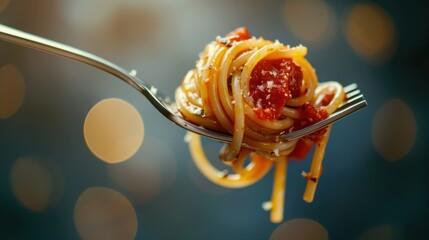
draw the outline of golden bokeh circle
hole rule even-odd
[[[387,160],[392,161],[398,160],[404,157],[412,148],[416,139],[417,129],[417,124],[413,112],[406,103],[398,99],[392,99],[380,107],[375,116],[372,123],[372,140],[375,147],[379,154]]]
[[[344,32],[348,43],[357,54],[363,58],[373,63],[381,64],[387,62],[393,55],[396,49],[396,31],[394,21],[387,11],[386,11],[380,6],[373,3],[360,3],[353,6],[349,11],[345,20]]]
[[[22,76],[20,72],[15,65],[8,64],[0,68],[0,118],[7,118],[11,116],[18,111],[24,100],[25,94],[25,84]]]
[[[53,196],[53,180],[48,168],[32,158],[19,158],[12,166],[10,178],[12,190],[15,196],[22,205],[31,210],[37,212],[41,212],[51,203]]]
[[[289,220],[283,223],[276,228],[272,234],[269,240],[284,240],[288,239],[299,240],[328,240],[328,233],[326,229],[322,225],[316,221],[310,219],[302,218],[294,218],[296,219]]]
[[[284,22],[289,30],[297,37],[302,40],[312,42],[321,42],[332,39],[335,33],[336,25],[336,20],[335,13],[329,4],[321,0],[310,0],[306,1],[294,0],[287,0],[283,6],[283,14]]]
[[[84,124],[84,137],[87,145],[93,154],[97,156],[100,159],[108,163],[118,163],[126,160],[135,154],[140,147],[142,143],[144,135],[144,127],[143,120],[137,110],[129,103],[123,100],[115,98],[109,98],[101,101],[94,105],[87,115]]]
[[[75,205],[74,214],[74,221],[77,230],[82,239],[89,240],[112,240],[116,239],[127,240],[135,238],[137,231],[137,216],[134,207],[127,198],[120,193],[111,189],[99,187],[91,187],[84,191],[80,196]]]

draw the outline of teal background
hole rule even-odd
[[[359,57],[347,43],[342,28],[347,11],[355,1],[327,1],[334,11],[337,21],[333,38],[325,43],[303,41],[292,34],[283,22],[282,13],[283,0],[264,1],[246,0],[228,1],[132,1],[12,0],[0,14],[0,23],[71,45],[99,55],[127,69],[136,69],[139,76],[171,97],[187,71],[193,67],[199,53],[208,42],[240,26],[247,26],[252,34],[292,45],[303,44],[309,48],[308,59],[317,70],[320,81],[335,80],[345,84],[357,82],[370,106],[334,126],[324,162],[324,173],[319,185],[314,204],[308,204],[301,200],[305,184],[300,175],[301,171],[309,168],[310,156],[303,162],[294,162],[289,165],[285,209],[285,221],[296,218],[307,218],[315,220],[325,227],[331,240],[357,239],[368,230],[381,225],[391,226],[391,234],[376,239],[425,239],[429,234],[429,171],[428,138],[429,50],[429,35],[427,7],[416,1],[373,1],[389,13],[396,27],[398,45],[392,58],[384,64],[374,64]],[[279,225],[269,222],[269,214],[261,209],[261,203],[269,199],[272,185],[272,173],[251,187],[235,190],[227,190],[214,185],[202,177],[193,164],[186,144],[183,140],[185,132],[161,116],[142,95],[116,78],[91,67],[66,59],[0,41],[0,66],[13,63],[21,72],[26,85],[25,99],[19,111],[8,119],[0,119],[0,239],[80,239],[73,220],[74,206],[81,193],[89,187],[97,186],[114,189],[128,198],[136,210],[138,222],[137,239],[268,239]],[[145,138],[142,147],[130,161],[156,165],[161,181],[158,191],[154,196],[139,196],[119,186],[107,173],[118,165],[109,165],[97,159],[86,146],[83,136],[83,121],[93,105],[104,98],[120,98],[134,105],[144,120]],[[43,212],[32,212],[19,203],[11,189],[10,172],[14,162],[20,157],[36,156],[47,160],[59,168],[61,173],[61,191],[57,193],[58,197]],[[399,99],[410,107],[416,120],[417,134],[411,151],[403,158],[394,162],[387,161],[376,151],[371,138],[372,121],[379,108],[391,99]],[[217,150],[221,144],[205,141],[213,162],[217,162]]]

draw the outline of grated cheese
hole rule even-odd
[[[190,136],[189,132],[185,134],[184,138],[184,142],[189,143],[191,140],[191,134]]]
[[[266,201],[268,202],[263,202],[262,205],[263,210],[268,211],[270,211],[272,209],[273,205],[271,201]]]

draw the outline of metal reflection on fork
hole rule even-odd
[[[164,95],[155,87],[143,81],[130,72],[115,64],[95,55],[73,47],[44,38],[28,33],[0,24],[0,39],[13,43],[27,47],[50,53],[68,58],[84,63],[102,70],[117,77],[142,93],[157,110],[168,119],[183,128],[197,134],[223,142],[231,142],[232,136],[229,134],[209,130],[187,121],[178,111],[176,104],[170,100],[170,98]],[[333,113],[327,118],[317,123],[296,131],[282,135],[280,139],[284,141],[294,140],[309,134],[337,121],[368,105],[366,101],[355,83],[345,87],[347,101],[339,107],[337,111]],[[253,146],[245,146],[251,148]]]

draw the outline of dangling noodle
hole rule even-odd
[[[188,72],[176,92],[176,102],[182,115],[189,121],[212,130],[226,132],[232,135],[232,141],[221,149],[219,157],[231,170],[219,170],[212,165],[203,151],[200,136],[188,132],[190,152],[197,167],[208,179],[219,185],[230,188],[239,188],[248,186],[256,182],[266,175],[273,166],[275,167],[273,191],[271,201],[268,205],[271,209],[271,222],[281,222],[283,218],[283,207],[285,188],[287,162],[292,159],[303,159],[313,145],[316,145],[310,171],[302,174],[307,180],[307,187],[303,197],[305,201],[312,202],[321,172],[324,154],[330,131],[330,126],[297,140],[291,141],[281,141],[280,135],[305,127],[323,119],[335,111],[344,100],[345,96],[342,86],[336,82],[330,82],[319,84],[314,69],[306,59],[307,48],[301,45],[293,48],[280,43],[250,36],[246,28],[240,28],[224,37],[220,37],[206,46],[196,64],[196,68]],[[243,147],[244,143],[253,149]],[[250,163],[244,164],[249,157]]]

